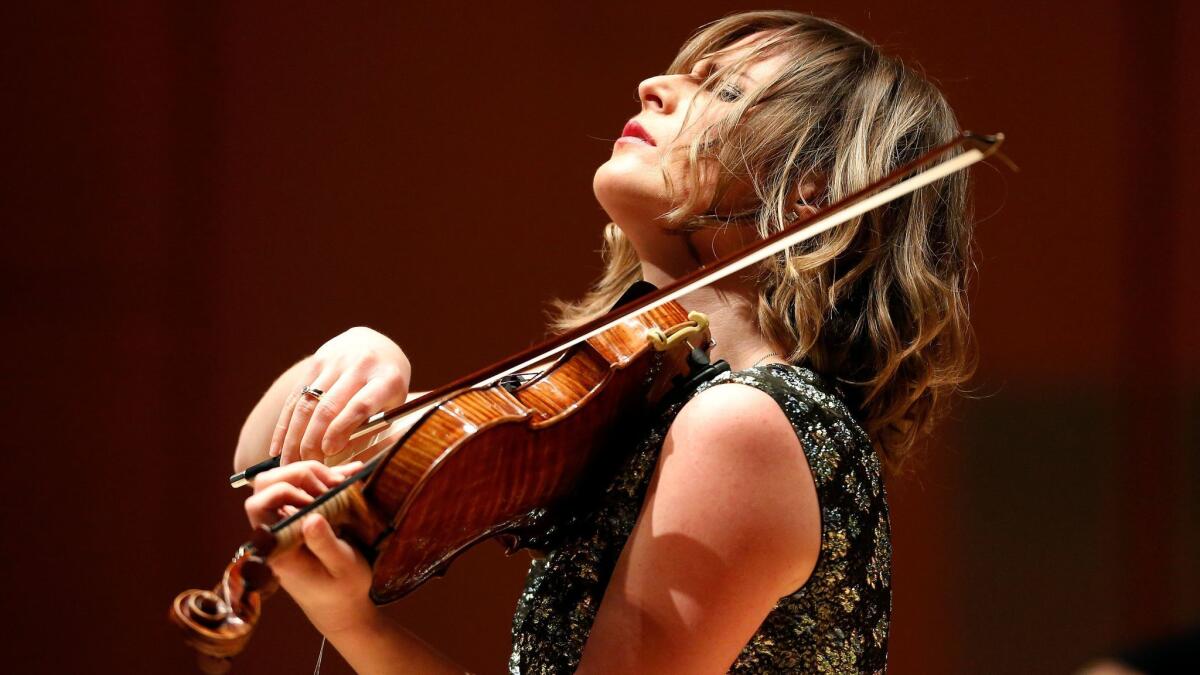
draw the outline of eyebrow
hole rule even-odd
[[[719,52],[711,54],[702,56],[693,63],[693,68],[702,62],[709,62],[705,65],[709,65],[712,70],[728,67],[728,65],[719,65],[714,62]],[[743,71],[738,71],[733,74],[738,78],[743,79],[755,85],[759,84],[757,80],[747,74]]]

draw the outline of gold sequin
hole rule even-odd
[[[697,391],[728,381],[757,387],[774,397],[798,433],[816,485],[822,516],[821,553],[809,582],[778,602],[729,669],[736,673],[879,673],[885,670],[891,603],[891,554],[889,517],[880,464],[867,437],[830,386],[808,369],[771,364],[720,376]],[[622,463],[610,483],[593,499],[583,502],[550,530],[525,542],[549,553],[545,559],[534,560],[514,617],[510,673],[569,673],[575,671],[606,585],[636,520],[668,426],[684,403],[679,402],[641,426],[642,436],[626,440],[634,450]]]

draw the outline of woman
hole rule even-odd
[[[964,177],[945,179],[806,243],[754,271],[686,297],[683,306],[709,314],[715,341],[712,357],[727,360],[734,372],[705,385],[687,401],[654,413],[629,441],[635,448],[601,497],[578,511],[545,544],[548,556],[535,562],[514,619],[513,672],[873,672],[885,670],[890,607],[890,535],[881,463],[898,468],[970,369],[964,296],[970,244]],[[606,231],[606,272],[582,302],[561,304],[557,328],[571,327],[602,313],[638,278],[661,286],[855,190],[957,134],[953,113],[933,86],[856,35],[831,22],[787,11],[733,15],[704,28],[686,44],[666,74],[645,80],[637,89],[642,106],[595,175],[594,192],[612,221]],[[268,522],[313,498],[354,470],[305,461],[338,451],[366,416],[404,401],[411,368],[402,351],[382,334],[355,328],[335,338],[281,376],[246,420],[235,463],[242,468],[270,453],[281,455],[284,466],[260,477],[246,506],[252,524]],[[360,672],[462,672],[370,605],[368,565],[316,515],[304,521],[306,546],[272,565],[314,624]],[[319,400],[299,394],[305,385],[327,392]]]

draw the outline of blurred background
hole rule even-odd
[[[240,494],[225,485],[240,422],[277,373],[347,327],[367,324],[396,338],[415,363],[414,387],[432,388],[539,340],[548,299],[577,295],[597,272],[602,213],[591,195],[591,175],[636,107],[635,84],[662,71],[694,28],[744,6],[706,0],[585,3],[129,2],[13,3],[2,8],[3,206],[4,446],[10,463],[3,512],[4,659],[8,672],[189,672],[190,660],[164,616],[175,592],[212,585],[246,532]],[[1200,229],[1189,203],[1199,179],[1200,4],[1180,2],[1019,3],[982,0],[893,3],[822,1],[775,4],[840,20],[924,69],[947,93],[966,129],[1005,132],[1020,174],[996,166],[976,168],[979,253],[972,303],[982,360],[979,376],[912,474],[889,482],[894,522],[894,615],[890,662],[894,673],[1064,673],[1099,655],[1200,621],[1200,380],[1197,254]],[[500,672],[508,654],[510,618],[529,559],[487,542],[392,610],[416,632],[478,673]],[[260,631],[233,672],[311,672],[320,638],[282,593],[268,602]],[[323,673],[349,672],[336,655],[328,654]]]

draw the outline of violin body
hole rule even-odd
[[[693,369],[689,357],[694,349],[706,350],[710,344],[706,318],[671,302],[625,318],[567,350],[527,380],[512,379],[461,389],[443,398],[362,472],[297,514],[258,532],[239,552],[215,591],[189,590],[177,596],[169,615],[185,632],[186,642],[200,653],[202,668],[221,673],[247,642],[261,611],[261,591],[270,588],[269,559],[301,543],[299,523],[307,513],[321,513],[373,563],[372,600],[378,604],[391,602],[414,590],[475,543],[498,535],[506,539],[511,554],[526,537],[553,523],[556,510],[575,494],[583,482],[603,480],[599,470],[614,467],[619,457],[603,455],[621,450],[608,444],[621,420],[635,418],[657,402]]]
[[[670,387],[673,377],[688,373],[686,343],[659,353],[646,338],[647,330],[669,330],[692,324],[681,306],[672,303],[646,313],[636,315],[575,347],[534,378],[512,389],[497,385],[464,390],[437,405],[393,447],[380,469],[372,474],[363,490],[366,502],[379,514],[391,514],[389,531],[374,547],[372,599],[381,604],[400,598],[446,566],[449,561],[476,542],[503,533],[510,534],[510,550],[519,546],[524,535],[553,521],[553,509],[572,495],[584,477],[595,481],[595,468],[613,464],[613,458],[597,456],[599,451],[617,451],[607,443],[618,420],[631,418],[657,402]]]

